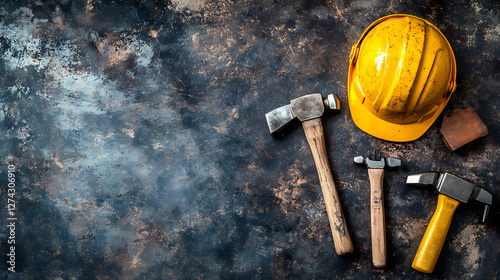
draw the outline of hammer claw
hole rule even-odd
[[[480,223],[484,224],[488,215],[490,207],[492,203],[492,197],[491,193],[488,192],[483,189],[476,186],[475,185],[473,192],[472,199],[473,199],[480,202],[485,204],[482,219],[481,218]]]

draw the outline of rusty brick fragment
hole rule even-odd
[[[447,147],[452,151],[453,151],[478,138],[488,135],[488,129],[471,106],[465,109],[456,109],[443,118],[442,126],[440,131],[443,136],[444,141]]]

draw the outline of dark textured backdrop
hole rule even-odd
[[[1,213],[0,227],[2,275],[9,279],[222,279],[428,278],[409,267],[438,200],[434,191],[405,186],[405,176],[413,172],[432,170],[448,171],[480,184],[495,196],[488,224],[478,225],[482,209],[477,203],[459,206],[432,279],[494,279],[500,276],[499,124],[500,88],[500,3],[491,1],[262,1],[173,0],[169,1],[2,1],[0,9],[0,153]],[[447,37],[457,56],[458,86],[443,114],[472,105],[489,128],[491,134],[454,153],[447,150],[439,132],[442,116],[419,140],[409,143],[390,143],[370,137],[354,126],[348,108],[346,84],[350,49],[368,25],[380,17],[395,13],[413,14],[434,23]],[[263,114],[298,96],[313,92],[340,94],[341,112],[323,119],[329,156],[356,252],[349,258],[336,256],[315,168],[302,129],[297,125],[281,138],[270,137]],[[403,159],[403,168],[386,172],[385,189],[389,265],[383,270],[372,269],[369,221],[369,191],[367,169],[352,165],[352,157],[376,150]],[[7,164],[17,166],[16,273],[7,274]]]

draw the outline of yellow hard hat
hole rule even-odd
[[[355,124],[361,129],[371,135],[388,141],[401,142],[411,141],[420,137],[432,124],[443,110],[456,87],[456,64],[454,55],[450,45],[442,33],[433,25],[427,21],[411,15],[398,14],[384,17],[376,21],[367,28],[351,51],[348,79],[348,94],[350,111]]]

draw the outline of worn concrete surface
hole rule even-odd
[[[499,141],[500,69],[500,4],[495,1],[318,1],[223,1],[189,0],[155,1],[2,1],[0,9],[0,152],[1,214],[0,227],[2,276],[8,279],[352,279],[388,279],[497,279],[500,275]],[[448,38],[457,58],[458,86],[443,114],[472,105],[491,133],[454,153],[447,150],[439,132],[442,115],[423,137],[411,143],[390,143],[370,137],[354,126],[347,105],[346,83],[349,51],[366,27],[377,18],[394,13],[413,14],[433,22]],[[348,258],[336,256],[313,160],[300,125],[275,139],[268,134],[264,113],[309,92],[338,93],[343,105],[340,113],[323,119],[329,156],[356,252]],[[480,184],[495,196],[487,225],[477,224],[483,208],[477,204],[461,205],[457,211],[434,273],[426,277],[409,267],[438,200],[434,191],[409,187],[403,184],[408,173],[431,170],[448,171]],[[403,159],[403,168],[385,174],[386,217],[389,256],[386,270],[371,268],[368,180],[366,169],[352,164],[352,157],[376,150]],[[7,164],[16,165],[16,273],[7,273]]]

